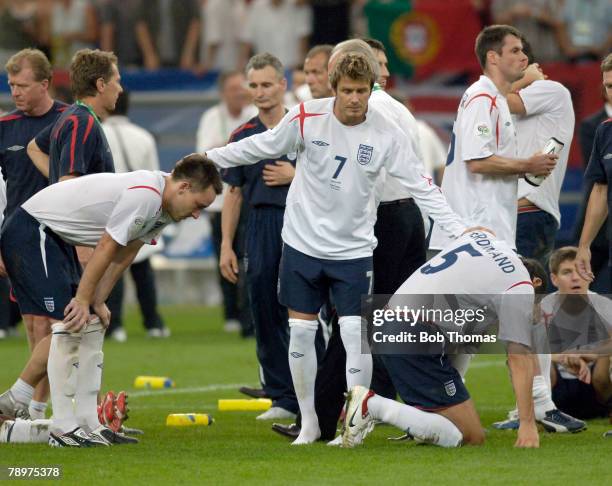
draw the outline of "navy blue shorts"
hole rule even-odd
[[[595,390],[591,384],[587,384],[577,379],[571,379],[563,378],[557,367],[557,381],[552,390],[552,399],[558,409],[574,417],[581,419],[590,419],[608,416],[609,410],[597,400]]]
[[[57,235],[40,223],[22,208],[18,208],[10,217],[4,226],[0,243],[0,249],[15,296],[22,314],[47,316],[62,322],[64,317],[64,310],[76,292],[80,280],[81,270],[75,248],[64,241]]]
[[[372,257],[368,257],[346,260],[331,260],[315,258],[300,252],[284,243],[280,265],[279,276],[279,301],[291,310],[307,314],[317,314],[322,306],[326,302],[330,291],[339,317],[361,315],[361,296],[371,294],[373,269]]]
[[[465,402],[471,397],[459,373],[452,365],[447,354],[428,354],[380,355],[387,370],[394,386],[403,401],[407,404],[423,410],[432,411],[445,409]],[[430,326],[418,324],[415,331],[425,330],[433,332]]]

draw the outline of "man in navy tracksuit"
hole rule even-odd
[[[247,285],[249,293],[257,346],[257,355],[261,370],[261,379],[264,393],[273,400],[272,408],[256,418],[265,419],[293,418],[298,409],[288,361],[289,330],[287,309],[278,302],[277,291],[278,271],[282,250],[281,232],[288,189],[294,174],[294,162],[284,155],[280,160],[263,160],[254,165],[222,170],[223,180],[231,186],[224,200],[222,212],[222,238],[220,260],[221,273],[229,281],[235,283],[238,277],[238,267],[237,258],[232,248],[242,201],[244,197],[249,205],[245,246],[246,252]],[[279,60],[270,54],[259,54],[250,59],[246,69],[249,90],[259,111],[258,115],[235,130],[230,139],[234,142],[274,127],[286,113],[283,103],[286,86],[283,68]]]

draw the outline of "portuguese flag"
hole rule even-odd
[[[370,0],[364,9],[368,20],[370,36],[379,40],[386,45],[390,72],[416,78],[424,78],[436,73],[477,72],[479,68],[474,52],[474,41],[481,28],[480,21],[469,0]]]

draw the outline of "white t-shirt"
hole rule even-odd
[[[300,50],[301,40],[310,35],[312,28],[312,14],[310,6],[306,5],[297,6],[295,0],[286,0],[277,6],[273,6],[270,0],[253,0],[247,12],[247,21],[241,36],[241,40],[253,45],[254,52],[269,52],[278,58],[286,69],[294,68],[303,62],[302,54]]]
[[[470,173],[467,161],[486,158],[492,155],[517,158],[518,153],[515,127],[505,97],[501,95],[491,80],[483,75],[463,95],[453,129],[448,159],[441,187],[452,209],[465,219],[470,226],[480,225],[488,228],[495,232],[497,238],[515,247],[517,208],[517,175],[496,176]],[[430,245],[431,249],[442,249],[448,242],[448,237],[439,230],[438,226],[435,222]]]
[[[238,65],[240,47],[237,27],[245,24],[246,10],[244,0],[206,0],[202,7],[202,30],[201,34],[202,44],[201,52],[205,55],[209,45],[218,45],[216,56],[212,65],[212,69],[222,72],[235,70]],[[211,62],[206,58],[205,61]]]
[[[257,115],[257,108],[253,105],[249,105],[242,110],[239,116],[233,117],[228,110],[224,102],[213,106],[204,112],[200,120],[196,136],[196,152],[203,153],[213,148],[224,146],[228,141],[233,131],[246,122]],[[214,202],[206,210],[209,212],[220,212],[223,206],[223,194],[216,198]],[[224,192],[227,185],[224,183]]]
[[[165,185],[165,174],[158,171],[136,171],[127,173],[102,173],[83,176],[50,185],[33,196],[22,205],[23,209],[62,238],[66,242],[73,245],[95,247],[105,231],[119,244],[125,246],[130,242],[139,239],[148,244],[156,244],[156,239],[166,225],[173,221],[162,209],[161,198]]]
[[[580,346],[593,345],[612,337],[612,300],[594,292],[589,291],[586,295],[582,296],[560,294],[556,292],[548,295],[541,301],[541,316],[540,323],[545,326],[551,353],[557,353],[568,350],[572,350]]]
[[[532,342],[532,320],[534,301],[534,291],[529,274],[517,255],[507,243],[496,239],[486,232],[475,231],[462,236],[446,247],[437,255],[413,273],[402,285],[388,304],[390,308],[406,305],[412,300],[416,302],[420,295],[450,295],[455,298],[462,309],[486,309],[486,319],[478,323],[471,331],[475,333],[484,332],[492,325],[499,321],[499,339],[531,346]],[[450,323],[435,322],[444,330],[458,331],[457,326]]]
[[[542,150],[550,138],[554,137],[565,145],[560,155],[555,168],[539,187],[535,187],[527,183],[523,178],[519,178],[518,199],[526,198],[541,209],[554,216],[560,226],[559,196],[567,165],[572,140],[574,132],[575,117],[570,93],[563,85],[555,81],[547,80],[539,80],[518,92],[526,109],[526,115],[516,117],[519,157],[526,158]]]
[[[467,228],[449,208],[441,192],[413,168],[421,164],[401,129],[382,112],[370,105],[365,121],[355,126],[342,125],[333,113],[335,98],[326,98],[303,103],[289,111],[275,128],[206,153],[221,168],[258,163],[259,160],[274,158],[286,153],[297,153],[296,174],[288,193],[282,233],[283,241],[304,254],[323,259],[344,260],[371,256],[377,242],[373,230],[375,215],[374,185],[383,167],[403,185],[426,211],[454,236],[460,235]]]
[[[395,123],[402,131],[404,135],[409,142],[419,164],[413,167],[413,170],[420,172],[418,173],[429,175],[425,170],[421,159],[423,159],[418,138],[418,130],[416,120],[410,111],[403,104],[396,100],[376,84],[369,101],[369,105],[373,106],[384,114],[387,118]],[[384,167],[376,185],[376,201],[393,201],[413,197],[400,182],[391,177],[387,176]]]

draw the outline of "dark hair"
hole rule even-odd
[[[184,157],[177,162],[172,172],[172,179],[176,181],[183,180],[190,182],[194,191],[201,191],[206,189],[211,185],[217,195],[222,193],[223,186],[220,174],[212,161],[202,154],[193,153]]]
[[[129,110],[130,98],[129,91],[124,89],[119,95],[116,102],[115,107],[112,113],[114,115],[127,115]]]
[[[529,42],[525,37],[521,37],[521,39],[523,47],[523,53],[527,56],[529,65],[535,63],[536,61],[531,44]]]
[[[271,54],[266,52],[266,53],[257,54],[250,58],[246,66],[245,71],[248,77],[248,73],[251,69],[258,70],[264,69],[265,67],[270,66],[277,72],[278,79],[282,80],[284,76],[284,70],[283,66],[281,62],[278,58]]]
[[[363,37],[362,40],[368,44],[372,49],[374,49],[384,52],[382,53],[386,53],[386,49],[383,43],[376,39]]]
[[[73,94],[77,99],[89,96],[95,96],[98,92],[96,83],[98,79],[102,78],[105,82],[109,81],[113,74],[112,67],[118,63],[117,57],[111,52],[87,49],[81,49],[74,54],[70,67],[70,77]]]
[[[330,57],[334,46],[329,44],[319,44],[321,45],[316,45],[311,48],[306,55],[304,59],[308,59],[314,57],[319,54],[324,54],[327,60],[326,64]]]
[[[475,44],[475,53],[478,59],[480,66],[484,70],[486,66],[487,57],[487,53],[492,50],[501,55],[504,40],[507,35],[512,35],[520,39],[524,39],[519,30],[509,25],[492,25],[483,29],[477,36]]]
[[[376,73],[371,63],[364,54],[354,52],[350,52],[339,59],[335,65],[333,70],[329,75],[331,85],[335,90],[341,77],[347,77],[353,80],[364,80],[368,82],[371,88],[372,88],[376,79]]]
[[[549,269],[552,274],[557,274],[562,263],[569,260],[575,260],[578,252],[578,248],[574,246],[565,246],[555,250],[551,255],[549,261]]]
[[[540,279],[542,283],[540,287],[534,288],[535,294],[545,294],[547,289],[547,284],[548,278],[545,270],[541,263],[534,259],[521,257],[521,261],[528,271],[531,279],[538,278]]]
[[[44,53],[37,49],[23,49],[11,56],[5,66],[5,70],[10,74],[14,75],[19,74],[24,67],[24,62],[27,62],[32,70],[36,81],[41,82],[47,79],[50,84],[52,77],[52,68],[48,59]]]

